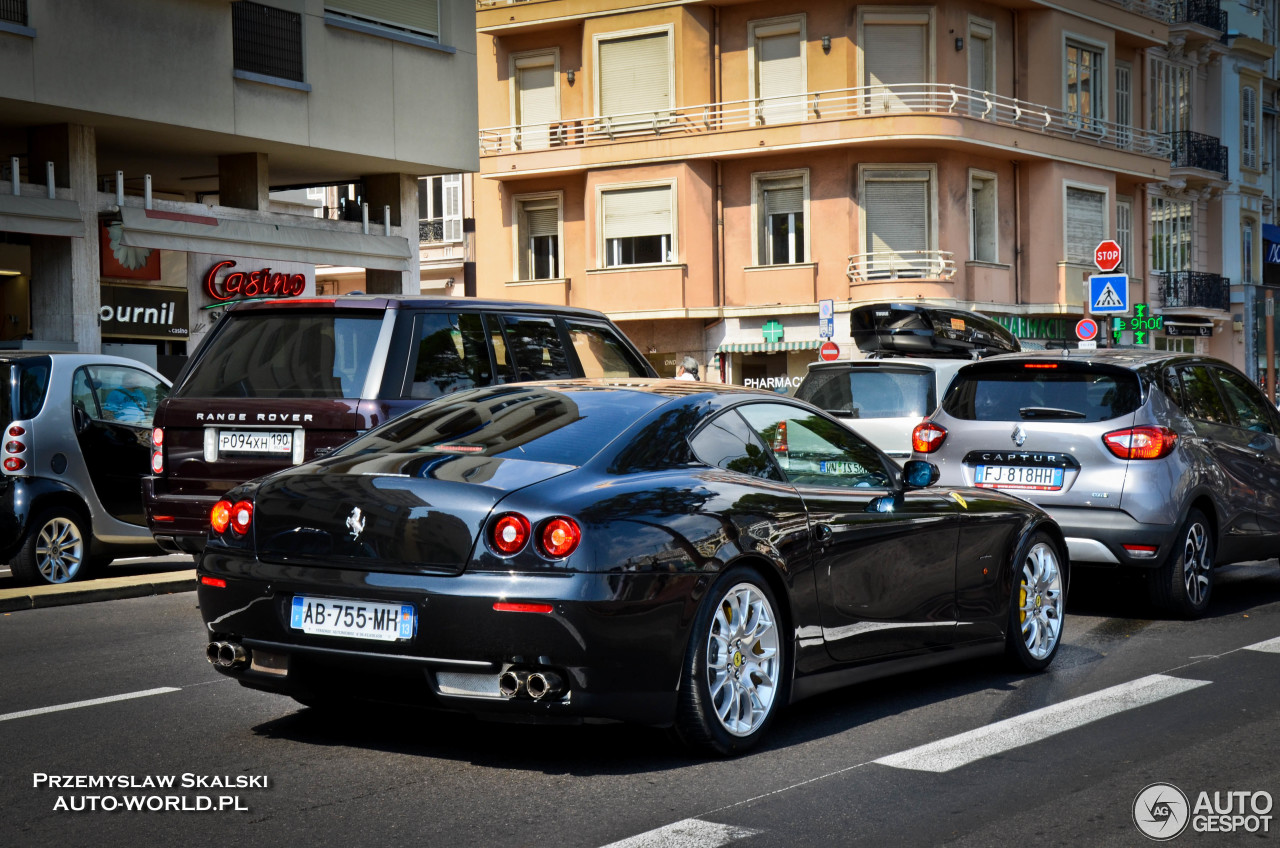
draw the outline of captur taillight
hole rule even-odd
[[[511,556],[523,549],[530,536],[531,530],[530,522],[524,516],[517,513],[508,513],[499,517],[492,525],[491,545],[498,554],[505,556]]]
[[[1110,432],[1103,435],[1102,439],[1110,452],[1119,458],[1128,460],[1159,459],[1168,455],[1173,451],[1178,436],[1176,432],[1165,427],[1153,426],[1140,426]]]
[[[579,526],[573,519],[566,517],[556,517],[546,521],[542,524],[539,542],[543,553],[552,558],[564,558],[570,555],[578,546],[581,540],[581,531]]]
[[[930,421],[926,420],[914,428],[912,432],[912,447],[914,451],[927,454],[934,452],[940,448],[946,437],[947,433],[946,429]]]

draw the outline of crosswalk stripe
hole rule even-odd
[[[603,848],[722,848],[737,840],[756,835],[760,831],[710,822],[690,818],[610,844]]]
[[[1156,674],[1007,719],[964,733],[879,759],[873,762],[898,768],[942,773],[950,771],[977,760],[1033,743],[1115,714],[1142,706],[1206,685],[1209,681],[1192,680]]]
[[[1251,645],[1245,646],[1244,650],[1248,650],[1271,653],[1280,653],[1280,637],[1275,638]]]
[[[4,721],[22,718],[54,712],[74,709],[167,693],[181,691],[178,687],[161,687],[153,689],[51,706],[4,714],[0,714],[0,721]]]

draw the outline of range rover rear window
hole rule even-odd
[[[1109,420],[1133,413],[1141,404],[1141,386],[1136,374],[1121,368],[1072,363],[1068,361],[1030,361],[975,365],[964,368],[954,380],[942,403],[943,410],[955,419],[981,421],[1047,420],[1093,422]]]
[[[200,367],[194,368],[173,396],[210,398],[361,398],[382,323],[382,314],[248,312],[230,315],[201,358]]]

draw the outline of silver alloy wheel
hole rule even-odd
[[[73,521],[61,516],[54,516],[40,529],[35,546],[35,560],[40,573],[47,582],[55,584],[68,582],[74,578],[81,568],[85,552],[85,545],[79,529]]]
[[[1020,617],[1023,642],[1028,652],[1034,659],[1041,660],[1051,655],[1059,640],[1063,622],[1063,603],[1062,578],[1056,553],[1048,543],[1040,542],[1033,546],[1023,562],[1020,589]]]
[[[707,639],[706,662],[707,682],[712,705],[722,726],[734,736],[747,736],[759,728],[769,716],[781,682],[778,626],[770,602],[756,585],[744,582],[730,588],[718,603]]]
[[[1195,522],[1188,527],[1184,540],[1183,564],[1183,577],[1188,602],[1197,607],[1204,603],[1208,594],[1212,564],[1210,559],[1207,528],[1201,522]]]

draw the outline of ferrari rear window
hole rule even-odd
[[[1093,422],[1109,420],[1133,413],[1141,404],[1141,387],[1137,375],[1125,369],[1065,361],[1033,360],[972,365],[961,370],[943,400],[942,409],[955,419],[979,421],[1004,421],[1047,420]]]

